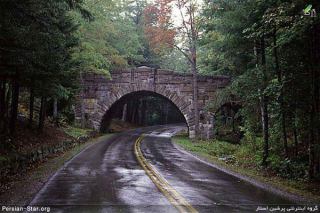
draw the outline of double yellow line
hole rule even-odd
[[[169,185],[169,184],[160,174],[146,159],[143,155],[140,148],[141,143],[143,139],[143,136],[141,136],[135,141],[134,148],[134,152],[137,159],[139,163],[142,167],[146,173],[156,186],[164,195],[174,207],[178,209],[179,211],[185,213],[183,212],[197,213],[198,211],[191,206],[192,205],[188,203],[185,198],[180,195],[176,190]]]

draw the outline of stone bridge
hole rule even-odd
[[[189,130],[189,137],[192,138],[195,136],[195,123],[193,109],[193,101],[192,78],[192,74],[183,74],[167,70],[148,68],[150,67],[140,67],[140,68],[112,70],[111,75],[111,80],[101,75],[89,74],[84,77],[83,84],[84,89],[80,97],[83,101],[79,101],[75,108],[75,114],[76,122],[80,123],[84,119],[87,126],[99,130],[103,117],[113,104],[126,95],[142,91],[152,92],[162,96],[169,100],[180,110],[184,117]],[[208,138],[212,137],[213,120],[211,114],[205,110],[205,106],[211,101],[214,101],[214,95],[215,91],[226,86],[230,82],[229,77],[223,76],[198,76],[198,106],[200,114],[199,132],[203,138]]]

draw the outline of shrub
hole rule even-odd
[[[290,159],[286,158],[284,159],[278,155],[276,154],[271,154],[269,158],[269,165],[270,169],[276,172],[278,177],[279,176],[284,178],[293,179],[306,179],[307,177],[308,162],[304,160],[300,158],[302,157]]]

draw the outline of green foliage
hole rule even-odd
[[[7,88],[13,88],[13,83],[17,81],[17,86],[24,87],[30,91],[34,100],[38,99],[47,100],[52,104],[54,99],[58,101],[58,111],[63,112],[74,104],[74,96],[79,93],[79,85],[85,73],[98,73],[110,78],[110,70],[116,67],[125,67],[140,64],[145,60],[143,54],[143,44],[145,40],[141,28],[141,21],[137,22],[137,18],[141,18],[144,4],[131,7],[134,3],[125,0],[120,2],[112,0],[103,1],[87,0],[56,0],[43,1],[27,0],[23,2],[6,0],[0,2],[1,21],[0,49],[1,54],[0,63],[1,72],[0,87],[6,92]],[[6,121],[0,117],[0,128],[5,128]],[[62,117],[67,116],[67,120],[72,120],[69,109],[67,113],[63,113]],[[39,116],[39,129],[41,129],[40,120],[44,121],[44,116]],[[1,113],[6,115],[6,120],[10,120],[8,112]],[[6,102],[11,102],[10,98],[6,98]],[[45,106],[45,100],[41,106]],[[46,113],[50,115],[51,111]]]
[[[84,73],[87,72],[91,72],[105,75],[110,78],[109,72],[112,67],[126,67],[130,61],[142,59],[141,58],[138,53],[140,45],[134,24],[129,18],[130,17],[121,15],[125,12],[123,7],[111,0],[107,1],[102,1],[98,3],[92,0],[86,0],[84,5],[92,14],[95,20],[89,21],[84,19],[76,13],[72,13],[79,25],[78,36],[80,40],[80,45],[75,49],[75,53],[73,55],[73,59],[77,69]]]
[[[228,94],[224,91],[217,93],[217,101],[211,104],[213,112],[219,108],[219,104],[230,100],[232,96],[241,103],[242,109],[238,112],[243,122],[239,125],[245,136],[244,140],[248,141],[252,146],[262,148],[254,138],[262,135],[262,107],[265,102],[267,107],[267,117],[269,121],[267,128],[268,134],[264,136],[264,143],[269,145],[270,159],[270,167],[281,174],[287,172],[289,176],[299,177],[304,176],[284,169],[290,162],[298,168],[309,164],[309,176],[320,165],[312,159],[319,158],[319,154],[314,154],[317,145],[307,148],[312,143],[319,144],[319,134],[315,133],[320,121],[318,112],[312,114],[312,108],[319,105],[319,87],[315,80],[319,82],[319,75],[314,74],[319,67],[319,31],[320,21],[319,16],[311,18],[302,14],[302,10],[308,5],[302,0],[288,1],[284,0],[278,1],[269,0],[267,1],[207,0],[204,5],[202,14],[203,18],[202,26],[203,34],[200,43],[201,49],[200,60],[202,72],[213,74],[226,74],[232,76],[232,82]],[[310,159],[305,158],[296,160],[297,154],[296,149],[303,149],[303,153],[308,155]],[[316,11],[320,9],[320,2],[312,1],[310,3]]]
[[[233,155],[235,152],[239,147],[239,145],[236,145],[232,144],[222,141],[214,140],[216,141],[201,141],[194,143],[190,142],[189,138],[183,137],[175,137],[175,141],[179,144],[182,145],[192,152],[200,153],[204,153],[210,155],[220,158],[221,158]]]
[[[275,154],[274,154],[270,156],[269,160],[270,164],[270,168],[277,173],[278,176],[289,179],[304,180],[308,179],[308,164],[304,158],[307,156],[298,157],[300,158],[288,159],[282,159],[279,155]]]
[[[88,136],[88,134],[93,130],[88,129],[84,129],[78,128],[71,126],[67,126],[69,127],[64,128],[65,133],[75,138],[83,137],[84,136]]]
[[[90,72],[99,74],[103,74],[107,76],[109,76],[109,71],[110,63],[103,55],[99,54],[95,48],[88,43],[83,42],[79,48],[73,55],[73,59],[75,63],[76,64],[75,69],[80,69],[84,72]]]
[[[262,169],[260,165],[262,160],[262,152],[260,151],[262,146],[262,139],[258,138],[252,139],[255,141],[248,141],[247,138],[242,140],[242,145],[236,145],[226,142],[217,140],[211,141],[200,141],[193,143],[188,138],[184,137],[177,137],[173,138],[175,142],[190,151],[196,153],[207,156],[213,157],[228,164],[236,165],[251,169],[258,170]],[[305,160],[307,157],[306,155],[291,159],[285,159],[277,154],[276,152],[272,152],[268,160],[269,162],[269,169],[277,176],[288,179],[303,180],[307,179],[307,171],[308,165]]]
[[[76,35],[77,25],[71,11],[81,11],[81,17],[88,17],[84,8],[82,8],[82,2],[78,0],[73,1],[71,5],[68,0],[62,0],[56,1],[52,0],[44,1],[27,0],[22,2],[15,0],[10,1],[5,0],[0,3],[1,16],[0,25],[1,29],[0,42],[1,62],[0,60],[2,88],[6,96],[6,90],[12,90],[12,99],[8,93],[5,101],[1,102],[1,110],[5,109],[5,105],[11,104],[12,105],[10,114],[8,108],[0,113],[6,115],[1,117],[0,123],[11,121],[9,129],[11,135],[14,132],[17,115],[17,111],[19,104],[19,88],[23,87],[30,91],[30,105],[34,105],[36,99],[41,97],[41,115],[39,116],[39,130],[43,129],[46,111],[45,107],[46,100],[52,98],[69,100],[73,95],[77,87],[77,83],[78,71],[73,69],[72,55],[74,50],[79,43],[79,39]],[[1,132],[8,133],[6,125],[1,126]],[[30,116],[34,111],[30,109]],[[32,116],[29,120],[33,122]]]
[[[68,15],[69,7],[66,1],[34,1],[30,0],[22,3],[15,1],[3,1],[1,6],[4,10],[1,12],[3,17],[1,26],[4,33],[1,36],[1,40],[9,42],[10,46],[6,48],[9,54],[6,54],[7,59],[13,65],[6,71],[13,75],[22,76],[22,81],[27,84],[33,83],[39,95],[46,93],[51,95],[60,92],[55,90],[57,84],[60,84],[60,87],[68,87],[71,85],[62,79],[74,78],[74,73],[68,71],[70,64],[71,47],[77,45],[77,40],[73,33],[76,27],[72,18]],[[18,66],[18,70],[13,66]],[[6,45],[4,42],[2,45]]]
[[[177,72],[186,73],[190,71],[189,65],[187,60],[185,56],[182,53],[175,49],[171,50],[166,54],[161,55],[163,56],[154,56],[152,60],[152,63],[159,64],[159,65],[161,68],[162,69],[167,69],[172,70]]]

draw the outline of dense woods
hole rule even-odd
[[[261,165],[270,166],[284,174],[290,175],[295,170],[302,170],[300,177],[308,174],[309,178],[319,177],[320,166],[319,103],[319,87],[320,83],[319,74],[319,38],[320,16],[310,15],[320,10],[318,1],[309,1],[312,10],[305,14],[304,10],[307,6],[306,1],[206,1],[202,16],[203,37],[200,45],[201,51],[202,71],[208,73],[221,73],[231,75],[233,80],[229,88],[220,94],[219,100],[223,103],[229,101],[238,103],[242,106],[237,115],[242,120],[239,128],[244,134],[243,143],[261,144]]]
[[[29,111],[29,121],[31,126],[36,115],[39,120],[38,127],[41,132],[49,103],[53,106],[51,113],[53,117],[57,117],[59,104],[62,100],[72,105],[74,95],[77,94],[82,75],[86,72],[102,73],[108,76],[110,68],[114,66],[125,66],[129,64],[138,64],[143,60],[137,27],[133,21],[129,9],[129,4],[124,3],[120,4],[110,1],[104,1],[97,5],[94,1],[23,1],[6,1],[1,1],[1,32],[0,36],[1,54],[1,132],[1,136],[14,134],[19,105],[19,91],[28,91],[26,95],[29,96],[29,103],[26,107]],[[39,105],[36,114],[34,113],[35,105]],[[122,16],[122,12],[128,12],[128,15]]]
[[[33,1],[1,1],[1,35],[0,33],[1,69],[1,135],[14,135],[19,105],[20,91],[25,90],[29,90],[29,121],[31,126],[34,118],[34,104],[36,100],[40,102],[39,118],[38,127],[41,132],[46,114],[46,108],[49,97],[55,100],[68,96],[74,87],[74,81],[70,81],[77,74],[71,69],[72,65],[71,55],[73,49],[77,44],[77,39],[75,33],[76,29],[76,24],[68,14],[69,11],[76,10],[80,12],[85,16],[89,16],[88,12],[81,6],[80,2],[72,1],[43,1],[39,2]]]
[[[146,0],[131,1],[127,0],[116,1],[112,0],[97,1],[93,0],[1,0],[0,5],[0,132],[1,148],[5,147],[13,138],[17,121],[21,117],[27,120],[31,128],[43,129],[49,115],[57,125],[62,119],[72,123],[73,106],[76,99],[82,96],[81,85],[84,75],[88,72],[100,73],[109,78],[109,71],[115,67],[126,67],[147,66],[193,73],[194,100],[197,100],[197,78],[198,74],[215,75],[229,75],[232,80],[230,86],[216,94],[216,101],[206,109],[215,114],[216,125],[214,131],[218,135],[220,130],[237,136],[236,142],[248,148],[248,152],[255,152],[258,164],[265,168],[270,168],[288,178],[316,179],[320,176],[320,21],[314,12],[320,12],[320,1],[310,1],[296,0],[292,1],[280,0],[255,1],[251,0],[204,0],[203,4],[192,0],[157,0],[150,2]],[[164,117],[168,115],[165,101],[151,97],[137,99],[132,98],[114,111],[116,117],[143,125],[169,122]],[[156,112],[156,118],[145,118],[150,110]],[[303,11],[309,4],[313,6],[310,11]],[[195,109],[195,120],[199,119],[199,112]],[[172,107],[172,113],[176,114]]]

